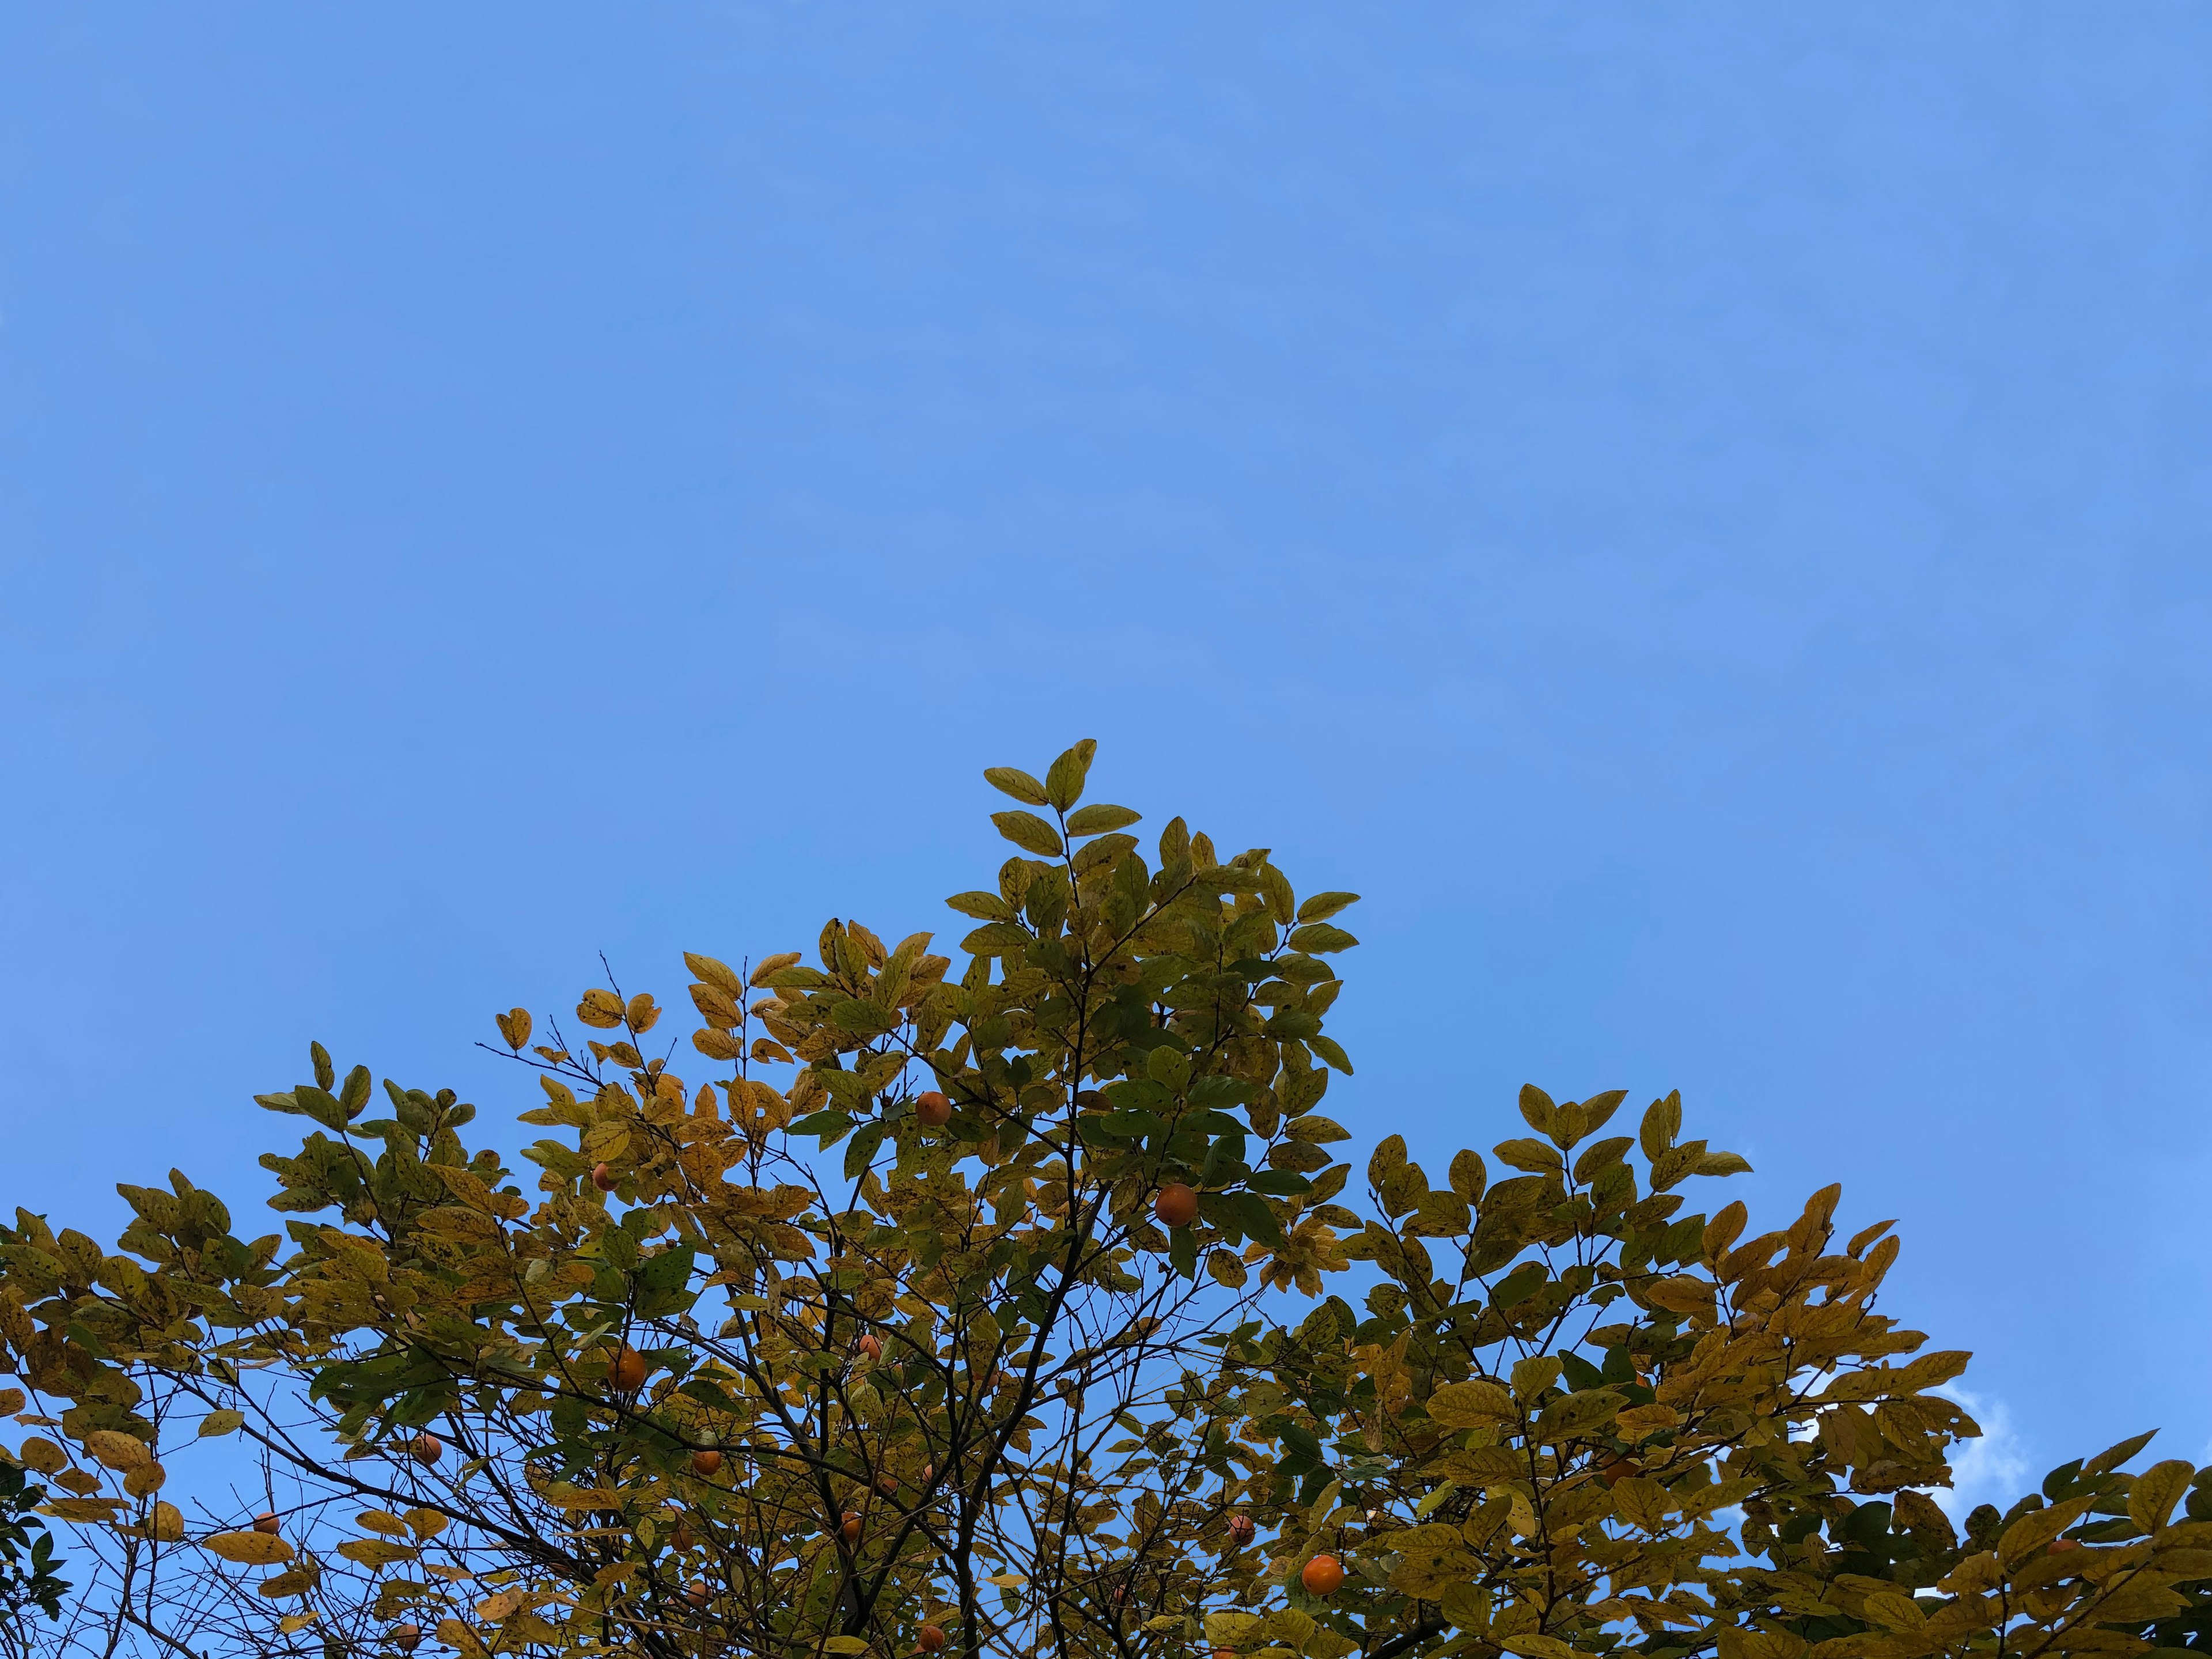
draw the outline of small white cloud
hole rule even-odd
[[[1996,1397],[1975,1394],[1953,1384],[1934,1389],[1962,1407],[1984,1430],[1980,1437],[1955,1443],[1948,1457],[1954,1474],[1950,1488],[1936,1490],[1932,1496],[1955,1523],[1984,1502],[2005,1510],[2030,1486],[2027,1449],[2014,1429],[2007,1407]]]

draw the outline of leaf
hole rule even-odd
[[[1524,1137],[1498,1143],[1493,1149],[1496,1155],[1509,1166],[1534,1173],[1564,1172],[1565,1164],[1559,1151],[1547,1141]]]
[[[362,1565],[375,1568],[417,1559],[419,1552],[412,1547],[379,1539],[356,1539],[342,1543],[336,1548],[338,1554]]]
[[[288,1635],[295,1633],[318,1622],[320,1617],[320,1613],[313,1610],[283,1616],[279,1621],[279,1628],[282,1632]]]
[[[1141,820],[1140,813],[1122,806],[1102,804],[1093,804],[1078,809],[1068,816],[1066,825],[1068,835],[1076,837],[1085,837],[1123,829]]]
[[[1044,857],[1059,857],[1064,850],[1060,836],[1048,823],[1031,813],[1009,811],[992,814],[992,820],[1003,836],[1025,850]]]
[[[1449,1170],[1449,1181],[1452,1190],[1470,1205],[1479,1202],[1487,1185],[1487,1170],[1480,1155],[1470,1149],[1463,1149],[1453,1156]]]
[[[526,1008],[516,1006],[505,1014],[495,1014],[495,1024],[511,1049],[519,1051],[528,1043],[532,1030],[532,1018]]]
[[[2081,1498],[2057,1506],[2031,1511],[2008,1527],[1999,1539],[1996,1553],[2001,1565],[2009,1571],[2026,1558],[2037,1553],[2081,1516],[2096,1499],[2093,1496]]]
[[[1353,1075],[1353,1068],[1344,1049],[1333,1040],[1325,1036],[1316,1035],[1305,1039],[1309,1048],[1334,1068],[1347,1076]]]
[[[54,1500],[42,1506],[42,1511],[61,1519],[80,1523],[99,1522],[111,1521],[123,1506],[125,1500],[113,1498],[71,1498]]]
[[[1301,923],[1320,922],[1337,914],[1358,900],[1358,895],[1340,891],[1325,891],[1310,896],[1297,908],[1297,921]]]
[[[130,1436],[109,1430],[93,1430],[82,1436],[82,1443],[88,1453],[104,1466],[117,1472],[127,1472],[153,1462],[152,1453],[143,1443]]]
[[[1291,1120],[1285,1127],[1285,1132],[1291,1140],[1319,1144],[1328,1144],[1351,1139],[1350,1132],[1328,1117],[1313,1113]]]
[[[2176,1502],[2188,1487],[2195,1473],[2191,1463],[2183,1460],[2169,1460],[2155,1464],[2136,1478],[2129,1495],[2129,1517],[2144,1531],[2155,1534],[2164,1527]]]
[[[1498,1644],[1506,1650],[1528,1659],[1577,1659],[1574,1650],[1559,1639],[1536,1634],[1518,1634],[1502,1637]]]
[[[986,781],[1002,793],[1030,805],[1048,805],[1052,804],[1044,785],[1025,772],[1017,768],[995,767],[984,769],[983,775]]]
[[[216,1534],[201,1540],[201,1547],[227,1561],[246,1565],[275,1565],[290,1561],[295,1554],[292,1546],[280,1536],[247,1530]]]
[[[1310,954],[1331,953],[1354,947],[1359,943],[1357,938],[1344,930],[1327,923],[1311,923],[1299,926],[1291,931],[1287,942],[1291,950]]]
[[[1706,1153],[1693,1164],[1691,1172],[1697,1176],[1715,1177],[1751,1172],[1753,1168],[1746,1159],[1737,1153],[1723,1152]]]
[[[1073,807],[1080,798],[1097,747],[1096,739],[1083,738],[1054,760],[1048,770],[1044,784],[1050,803],[1063,812]]]
[[[1673,1093],[1664,1099],[1655,1101],[1644,1114],[1639,1133],[1641,1146],[1647,1158],[1656,1160],[1673,1144],[1680,1127],[1681,1114],[1679,1093]]]
[[[1443,1427],[1465,1429],[1519,1420],[1519,1412],[1508,1391],[1498,1383],[1483,1378],[1444,1384],[1433,1392],[1426,1403],[1431,1419]]]
[[[842,1655],[858,1655],[867,1651],[868,1644],[863,1638],[848,1635],[837,1635],[823,1639],[818,1644],[824,1652]]]
[[[1018,915],[1013,907],[999,895],[978,890],[965,892],[953,896],[945,901],[946,905],[957,912],[981,921],[1001,923],[1012,923],[1018,921]]]
[[[404,1537],[409,1533],[407,1524],[399,1516],[380,1510],[372,1510],[360,1512],[356,1517],[356,1524],[365,1529],[388,1536]]]
[[[2158,1433],[2156,1429],[2127,1438],[2091,1458],[2083,1466],[2083,1474],[2089,1476],[2100,1475],[2118,1468],[2143,1449]]]
[[[202,1419],[198,1431],[200,1437],[217,1437],[231,1433],[241,1427],[245,1420],[243,1413],[234,1409],[222,1408],[208,1413]]]
[[[1517,1107],[1526,1122],[1540,1134],[1549,1137],[1555,1125],[1558,1109],[1553,1100],[1543,1090],[1531,1084],[1522,1085],[1517,1098]]]
[[[155,1542],[181,1542],[185,1535],[184,1519],[177,1506],[166,1501],[155,1503],[148,1523],[148,1534]]]

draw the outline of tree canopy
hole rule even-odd
[[[1323,1108],[1353,1063],[1328,1030],[1353,894],[1297,891],[1266,848],[1228,855],[1175,818],[1145,854],[1128,808],[1084,800],[1093,744],[1082,742],[1038,777],[993,768],[1014,858],[948,905],[971,922],[953,955],[832,920],[813,952],[685,956],[694,1023],[609,975],[562,1019],[515,1008],[495,1022],[538,1138],[516,1156],[471,1142],[472,1105],[312,1053],[312,1079],[256,1100],[307,1123],[296,1147],[265,1157],[283,1230],[258,1236],[185,1175],[118,1188],[136,1215],[112,1251],[23,1207],[0,1233],[0,1332],[21,1438],[0,1489],[0,1630],[21,1650],[225,1654],[947,1655],[1048,1659],[1886,1659],[2136,1651],[2203,1644],[2202,1581],[2212,1576],[2212,1474],[2172,1460],[2128,1473],[2148,1435],[2055,1470],[2040,1492],[1954,1526],[1932,1498],[1972,1421],[1942,1389],[1967,1364],[1880,1310],[1900,1245],[1888,1222],[1838,1237],[1835,1186],[1759,1231],[1741,1200],[1692,1210],[1693,1195],[1747,1166],[1691,1136],[1674,1094],[1625,1119],[1623,1091],[1567,1101],[1525,1087],[1509,1138],[1426,1171],[1395,1135],[1367,1148]],[[1449,1085],[1450,1043],[1407,1030],[1435,1064]],[[42,1521],[66,1524],[61,1567]]]

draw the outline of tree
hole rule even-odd
[[[966,964],[845,920],[822,930],[816,959],[686,957],[707,1082],[684,1082],[659,1001],[610,982],[583,994],[578,1040],[519,1008],[498,1018],[501,1052],[537,1075],[534,1197],[493,1150],[469,1148],[470,1104],[386,1082],[313,1049],[314,1079],[258,1101],[311,1123],[296,1152],[268,1158],[284,1233],[241,1240],[223,1203],[185,1178],[119,1188],[137,1213],[113,1254],[23,1209],[0,1235],[0,1327],[28,1437],[14,1456],[70,1494],[40,1507],[72,1527],[92,1580],[48,1633],[49,1644],[190,1655],[408,1651],[810,1655],[1400,1659],[1416,1654],[1848,1659],[2129,1650],[2191,1639],[2212,1548],[2212,1490],[2185,1462],[2122,1474],[2142,1439],[2056,1473],[2043,1494],[1954,1530],[1925,1490],[1947,1481],[1946,1448],[1976,1428],[1938,1389],[1966,1364],[1875,1310],[1899,1245],[1884,1224],[1837,1246],[1830,1187],[1783,1229],[1750,1237],[1743,1204],[1691,1214],[1678,1188],[1747,1167],[1682,1133],[1680,1098],[1655,1101],[1633,1134],[1605,1135],[1625,1097],[1519,1099],[1528,1133],[1455,1158],[1438,1187],[1391,1137],[1372,1151],[1358,1204],[1323,1097],[1352,1062],[1327,1032],[1350,893],[1297,895],[1264,848],[1224,859],[1177,818],[1143,858],[1125,807],[1081,804],[1093,746],[1084,742],[1046,773],[988,772],[1020,805],[994,818],[1018,849],[990,888],[957,895]],[[190,1516],[167,1483],[186,1447],[204,1450]]]

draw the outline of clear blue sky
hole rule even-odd
[[[1221,5],[11,8],[0,22],[0,740],[9,1200],[112,1226],[112,1182],[182,1165],[238,1196],[265,1188],[252,1158],[286,1127],[246,1099],[301,1077],[309,1037],[414,1085],[453,1084],[504,1121],[515,1084],[471,1048],[496,1007],[568,1006],[607,952],[629,981],[681,997],[681,948],[731,956],[805,945],[832,911],[902,935],[998,864],[979,769],[1099,738],[1098,793],[1276,852],[1303,888],[1356,888],[1346,1115],[1437,1155],[1512,1133],[1514,1089],[1683,1091],[1694,1124],[1755,1161],[1754,1201],[1783,1208],[1840,1177],[1847,1220],[1905,1218],[1895,1304],[1952,1346],[2029,1474],[2154,1423],[2188,1456],[2212,1437],[2207,917],[2211,12],[2188,5]]]

